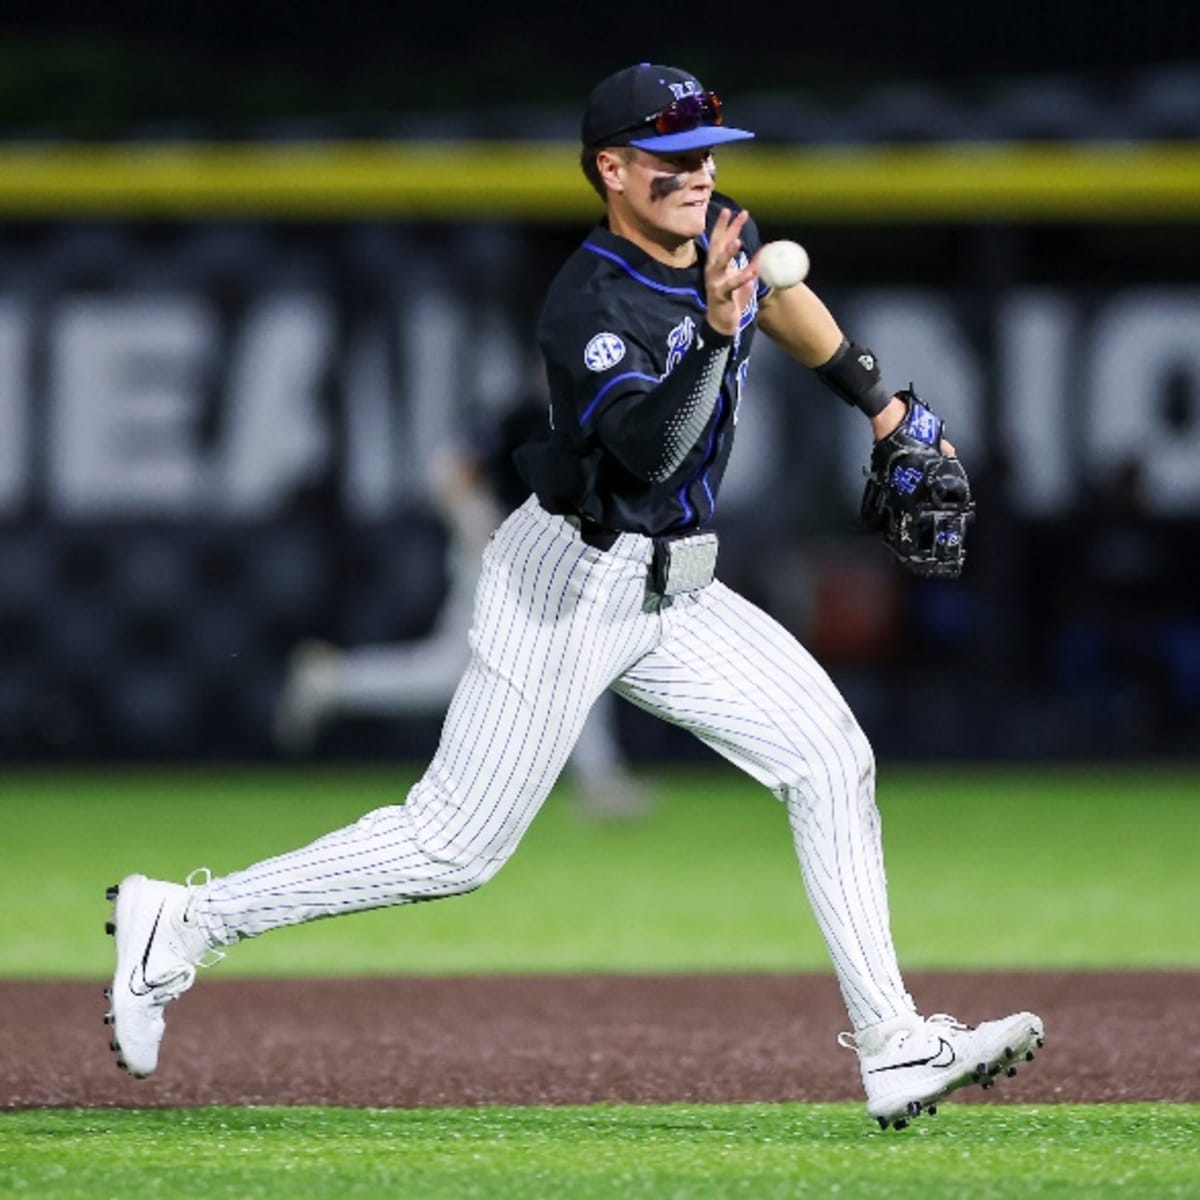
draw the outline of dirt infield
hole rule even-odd
[[[861,1099],[854,1056],[834,1044],[846,1018],[832,977],[797,975],[569,976],[259,981],[207,979],[169,1009],[169,1030],[158,1075],[134,1082],[118,1070],[108,1049],[101,983],[0,983],[5,1035],[0,1040],[0,1107],[91,1106],[148,1107],[213,1104],[322,1104],[360,1106],[433,1106],[615,1102],[829,1101]],[[910,974],[909,984],[921,1006],[979,1020],[1028,1006],[1047,1021],[1047,1045],[1037,1061],[989,1093],[963,1093],[971,1102],[1200,1101],[1200,972],[1123,973]]]

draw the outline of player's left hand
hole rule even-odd
[[[905,392],[894,396],[880,412],[871,418],[872,431],[876,441],[882,440],[901,426],[908,414],[908,404],[906,398],[911,393]],[[956,448],[943,434],[939,443],[940,452],[947,457],[956,457]]]
[[[902,565],[917,575],[940,578],[958,578],[965,559],[965,538],[975,510],[967,474],[942,434],[943,422],[911,390],[897,393],[906,410],[901,424],[874,444],[860,512],[866,529],[880,533],[889,549]]]

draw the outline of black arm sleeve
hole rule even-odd
[[[715,409],[733,337],[715,332],[705,321],[700,328],[697,343],[672,372],[649,391],[628,393],[611,404],[598,419],[597,432],[606,449],[634,476],[652,483],[663,483],[679,468],[706,428]]]

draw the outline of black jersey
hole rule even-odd
[[[476,460],[500,506],[505,514],[520,506],[529,496],[530,486],[521,478],[514,461],[515,450],[527,443],[544,440],[547,433],[547,405],[540,389],[532,388],[528,391],[520,393],[498,418],[476,433],[473,444]]]
[[[545,358],[550,395],[548,438],[518,451],[517,466],[543,506],[553,513],[581,515],[607,528],[654,535],[701,527],[711,522],[732,445],[760,299],[767,289],[760,282],[733,338],[719,337],[707,326],[703,269],[709,234],[721,208],[739,209],[729,198],[714,193],[695,266],[682,269],[667,266],[600,224],[563,265],[549,289],[538,326],[538,341]],[[688,393],[663,382],[693,375],[704,384],[702,354],[712,355],[712,396],[690,426],[687,420],[695,408]],[[641,441],[652,458],[671,437],[687,439],[661,469],[634,470],[620,444]],[[759,248],[759,234],[751,219],[742,230],[744,264]]]

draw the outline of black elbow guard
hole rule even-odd
[[[870,350],[843,339],[841,346],[827,362],[815,369],[822,382],[849,405],[859,408],[870,418],[876,415],[890,402],[891,394],[883,386],[877,359]]]

